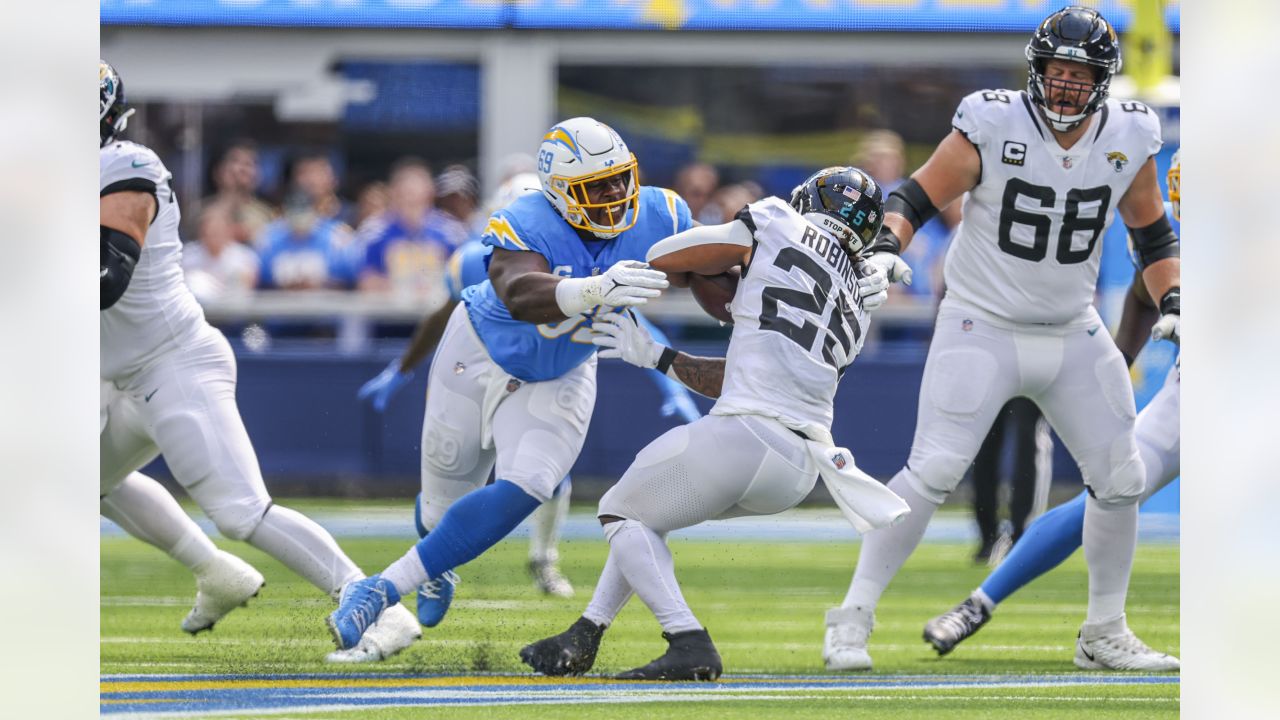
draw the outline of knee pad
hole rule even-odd
[[[1145,467],[1131,435],[1114,442],[1104,458],[1098,453],[1090,464],[1081,463],[1081,469],[1091,495],[1100,502],[1115,505],[1126,505],[1136,502],[1142,496],[1146,480]],[[1100,460],[1105,460],[1107,465],[1100,467]]]
[[[255,503],[251,505],[239,504],[203,509],[223,536],[229,539],[241,541],[247,540],[261,524],[271,505],[270,501],[262,504]]]
[[[964,474],[972,460],[963,457],[956,453],[943,450],[937,450],[929,453],[912,453],[912,457],[907,467],[902,470],[911,486],[923,497],[937,504],[942,504],[963,478]]]
[[[623,519],[605,523],[602,527],[603,533],[607,542],[611,542],[612,538],[627,524],[637,522],[633,520]],[[611,514],[601,511],[602,515]]]
[[[603,495],[598,505],[597,517],[606,516],[620,517],[625,520],[630,513],[624,508],[624,503],[619,502],[618,495],[615,491],[617,487],[616,485]],[[608,528],[612,526],[620,526],[623,521],[616,521],[604,525],[606,538],[611,536]]]

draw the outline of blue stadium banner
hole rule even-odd
[[[1027,32],[1048,14],[1064,5],[1066,0],[100,0],[100,18],[103,25],[147,25],[457,28],[761,31],[796,31]],[[1134,17],[1135,0],[1086,0],[1081,3],[1096,7],[1123,32]],[[1172,32],[1180,31],[1180,0],[1165,2],[1164,18]]]

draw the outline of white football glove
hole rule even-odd
[[[1151,333],[1152,339],[1156,341],[1163,340],[1168,340],[1180,346],[1180,314],[1166,314],[1161,316],[1157,322],[1153,325]]]
[[[889,282],[887,275],[883,267],[864,261],[857,264],[854,271],[858,277],[857,282],[857,290],[862,302],[862,306],[865,311],[870,312],[880,307],[887,301]]]
[[[1176,287],[1167,292],[1161,300],[1159,307],[1161,315],[1152,328],[1151,334],[1152,340],[1168,340],[1180,346],[1180,288]]]
[[[875,252],[866,261],[883,269],[889,282],[892,283],[899,282],[905,285],[910,285],[912,278],[912,270],[900,256],[889,252]]]
[[[593,332],[592,343],[602,349],[597,353],[600,358],[618,358],[628,363],[647,369],[656,367],[662,354],[664,347],[656,342],[645,328],[637,324],[630,312],[610,312],[597,315],[591,327]]]
[[[649,268],[648,264],[632,260],[625,260],[616,263],[602,274],[585,278],[566,278],[556,285],[556,301],[560,309],[568,317],[584,313],[600,305],[616,307],[641,305],[651,298],[657,297],[669,284],[664,273]]]

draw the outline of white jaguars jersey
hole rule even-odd
[[[152,150],[136,143],[115,141],[100,149],[100,194],[105,195],[122,189],[154,193],[157,201],[157,213],[146,235],[140,256],[126,291],[112,307],[100,312],[101,374],[103,379],[118,380],[140,369],[157,356],[170,349],[178,347],[205,328],[203,311],[185,284],[181,264],[182,248],[178,230],[180,217],[179,207],[171,185],[171,174]]]
[[[961,102],[951,123],[977,147],[981,158],[981,178],[963,203],[963,222],[947,253],[943,272],[949,298],[1011,322],[1061,325],[1081,317],[1093,301],[1101,257],[1100,240],[1114,216],[1114,209],[1144,163],[1162,147],[1158,117],[1142,103],[1111,99],[1093,116],[1087,131],[1069,151],[1061,148],[1026,91],[990,90],[972,93]]]
[[[748,205],[736,216],[752,230],[755,242],[752,258],[740,282],[730,308],[734,321],[721,395],[711,412],[718,415],[751,414],[769,416],[815,440],[830,440],[834,398],[840,377],[861,349],[867,333],[868,316],[861,306],[852,262],[836,240],[775,196]]]

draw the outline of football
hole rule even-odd
[[[731,323],[732,319],[729,306],[735,295],[740,277],[740,269],[734,268],[728,272],[713,276],[691,274],[689,288],[701,308],[711,316],[725,323]]]

